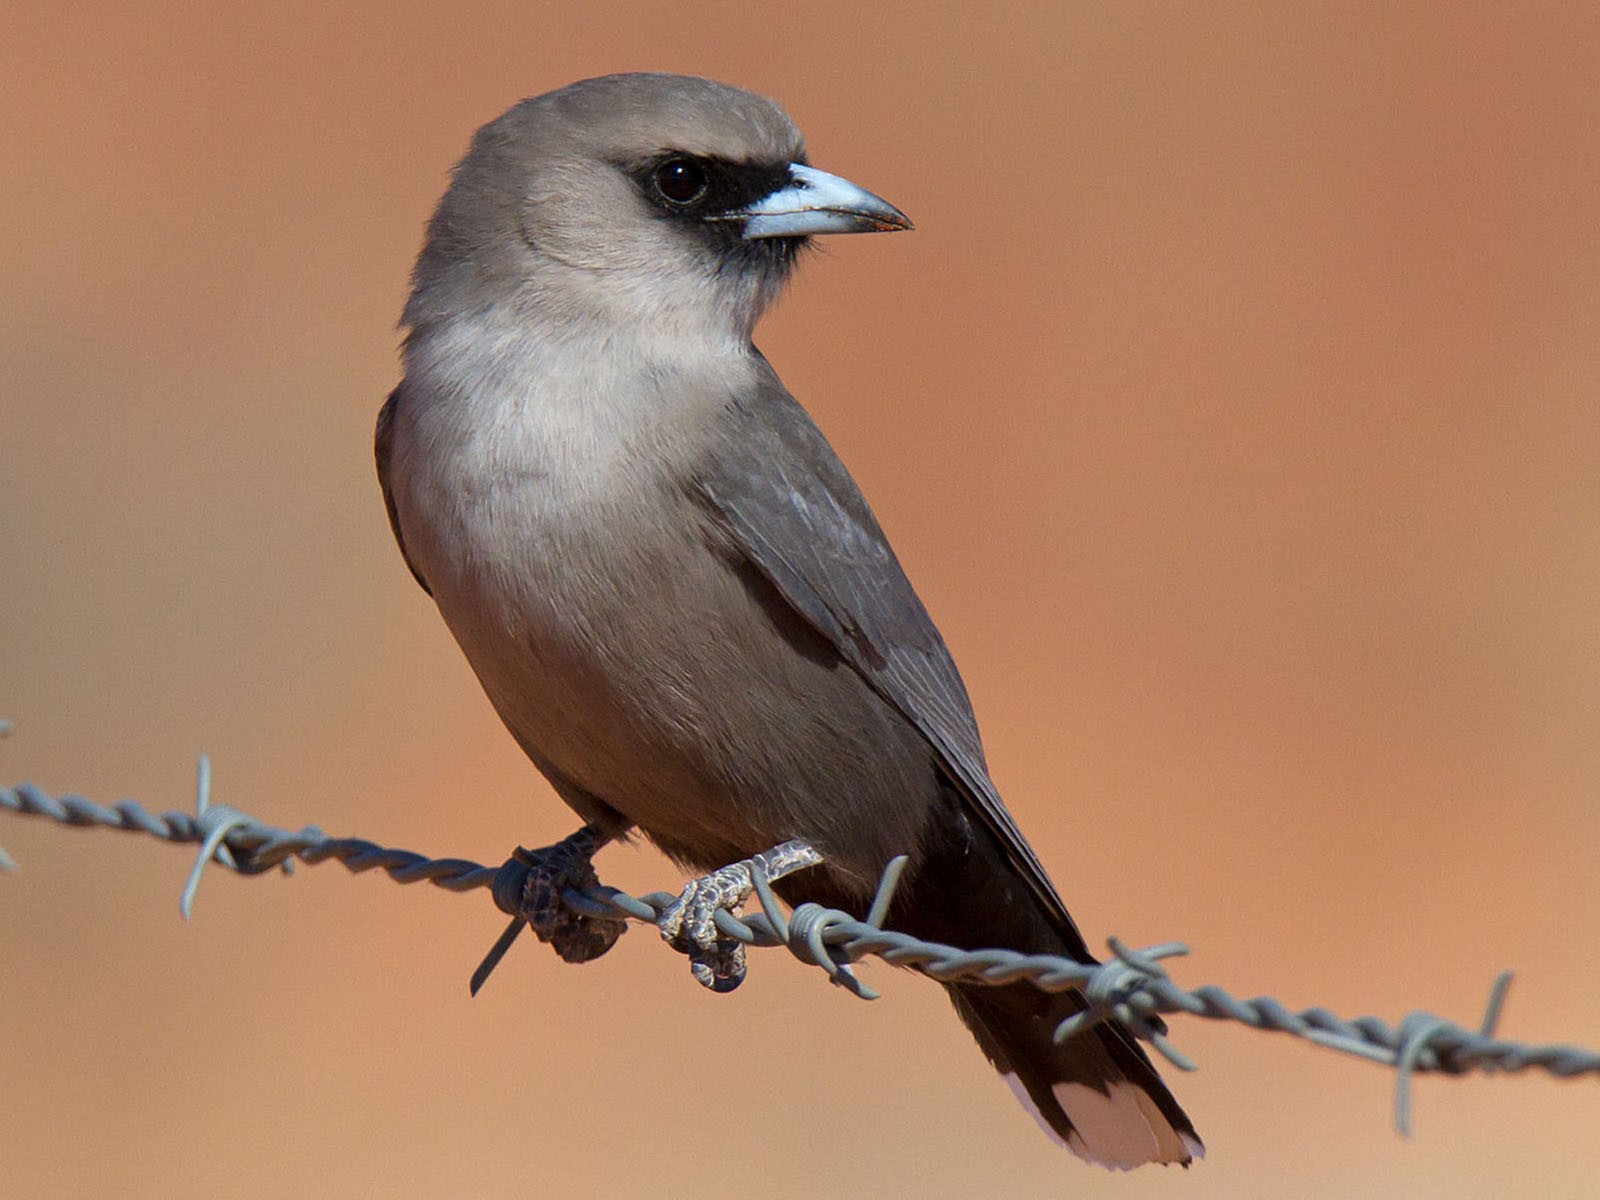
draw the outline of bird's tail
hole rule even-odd
[[[947,985],[956,1010],[1017,1097],[1052,1138],[1086,1160],[1109,1168],[1128,1169],[1148,1163],[1184,1164],[1204,1155],[1204,1147],[1192,1124],[1142,1050],[1122,1026],[1106,1021],[1057,1044],[1052,1037],[1059,1022],[1086,1007],[1080,992],[1044,993],[1026,982],[1002,987]]]
[[[1147,1163],[1186,1164],[1204,1154],[1204,1147],[1192,1124],[1130,1032],[1115,1020],[1104,1021],[1058,1044],[1053,1035],[1060,1022],[1088,1007],[1079,990],[1047,993],[1024,981],[1008,985],[952,984],[946,986],[958,1013],[992,1063],[1050,1136],[1086,1160],[1111,1168],[1128,1169]],[[953,803],[935,828],[890,914],[890,926],[935,941],[966,948],[1003,947],[1026,953],[1055,954],[1090,964],[1095,960],[1059,900],[1048,905],[1014,859],[1002,851],[996,839]],[[1046,880],[1041,888],[1054,897]]]

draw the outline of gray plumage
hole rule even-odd
[[[1090,956],[1081,935],[990,781],[974,716],[955,665],[846,468],[749,339],[811,233],[908,226],[882,201],[808,167],[800,134],[772,101],[724,85],[675,75],[624,75],[586,81],[522,103],[478,133],[430,224],[406,309],[405,375],[378,419],[378,467],[396,537],[514,737],[571,808],[608,837],[637,828],[684,866],[705,871],[795,838],[811,842],[827,862],[783,883],[785,896],[859,907],[889,857],[909,850],[914,862],[893,918],[900,927],[945,941]],[[1057,1048],[1048,1032],[1082,997],[966,987],[951,994],[985,1051],[1055,1135],[1085,1157],[1113,1166],[1184,1161],[1202,1151],[1192,1127],[1131,1037],[1112,1023]]]

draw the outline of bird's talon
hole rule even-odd
[[[550,945],[564,962],[579,963],[598,958],[609,950],[627,928],[621,917],[599,917],[574,912],[562,902],[562,892],[569,887],[582,891],[600,886],[591,859],[601,840],[587,828],[554,845],[539,850],[519,852],[518,858],[530,868],[523,890],[521,914],[540,941]]]
[[[745,947],[736,941],[725,941],[704,954],[697,948],[690,951],[691,964],[691,974],[702,986],[719,994],[734,991],[743,981],[746,974]]]
[[[804,841],[790,841],[754,856],[749,860],[733,863],[689,882],[677,899],[664,910],[656,923],[664,940],[691,959],[691,973],[700,984],[720,994],[737,988],[747,974],[745,944],[720,932],[715,923],[716,912],[724,911],[737,916],[755,889],[751,863],[760,863],[768,879],[776,879],[822,861],[819,853]]]
[[[748,865],[740,861],[687,883],[680,896],[660,915],[658,926],[664,940],[691,959],[691,974],[701,985],[719,993],[733,990],[743,981],[746,971],[744,945],[722,934],[714,919],[719,910],[737,915],[753,891],[753,883]]]

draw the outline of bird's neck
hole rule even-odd
[[[407,394],[432,412],[428,421],[437,429],[473,430],[473,438],[491,438],[537,427],[553,431],[568,426],[583,431],[583,437],[628,444],[649,430],[681,423],[751,386],[764,368],[759,354],[745,337],[678,336],[656,324],[611,327],[603,333],[573,323],[528,321],[523,315],[493,309],[415,328],[405,343]]]
[[[530,311],[524,307],[498,305],[413,327],[402,350],[407,374],[428,374],[447,389],[475,389],[492,380],[517,384],[543,380],[569,381],[592,390],[609,390],[637,378],[742,372],[759,357],[745,328],[725,324],[679,319],[674,313],[640,312],[633,318],[600,323],[569,311]]]

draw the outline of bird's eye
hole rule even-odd
[[[706,172],[700,164],[692,160],[679,158],[667,161],[655,169],[654,180],[656,188],[665,199],[675,204],[685,205],[691,203],[704,194],[708,183]]]

